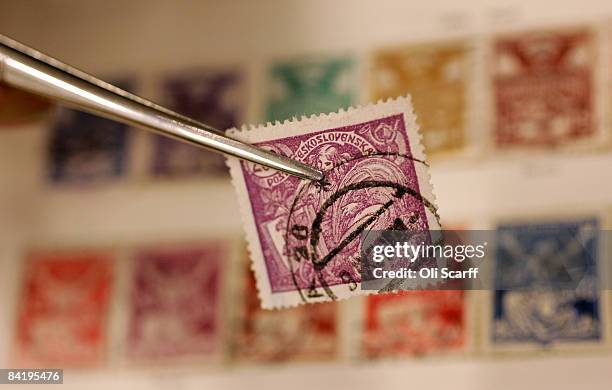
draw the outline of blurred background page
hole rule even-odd
[[[210,388],[215,389],[421,388],[426,389],[610,389],[609,290],[596,299],[601,310],[590,319],[600,325],[594,346],[573,352],[573,335],[545,333],[542,339],[526,337],[537,331],[519,327],[516,314],[485,292],[419,293],[272,312],[259,310],[254,283],[248,270],[237,201],[221,156],[65,108],[2,86],[0,102],[0,367],[65,367],[64,386],[76,389]],[[431,177],[443,224],[449,229],[496,229],[508,221],[572,220],[577,215],[606,217],[612,204],[612,154],[608,149],[612,2],[597,0],[561,2],[548,0],[490,2],[486,0],[409,2],[398,0],[356,1],[97,1],[50,0],[43,2],[6,2],[0,6],[0,32],[107,81],[219,128],[299,117],[411,93],[431,165]],[[543,300],[534,310],[552,320],[566,315],[546,296],[520,298],[526,301]],[[515,340],[522,347],[500,354],[490,353],[498,340]]]

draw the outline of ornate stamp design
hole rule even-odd
[[[296,178],[252,164],[229,159],[228,163],[237,189],[262,305],[266,308],[293,306],[300,303],[330,301],[370,292],[360,290],[360,234],[367,229],[385,229],[396,225],[415,230],[440,229],[419,134],[408,97],[399,99],[348,111],[248,130],[230,132],[234,137],[307,163],[324,171],[325,179],[321,182],[302,181]]]
[[[25,366],[95,366],[101,364],[106,355],[106,326],[111,285],[113,280],[112,257],[110,253],[102,251],[75,252],[35,252],[30,255],[26,264],[22,296],[20,303],[15,336],[16,350],[16,363]]]
[[[130,298],[130,315],[127,344],[127,354],[132,360],[151,361],[167,359],[182,360],[192,358],[204,358],[208,360],[220,357],[222,352],[222,342],[220,317],[223,274],[223,263],[227,261],[228,249],[221,242],[210,242],[204,244],[185,246],[175,246],[142,250],[135,255],[133,266],[132,284]]]
[[[236,69],[226,69],[224,70],[207,70],[196,73],[189,73],[167,79],[163,84],[163,94],[166,105],[179,113],[185,115],[221,130],[237,126],[243,122],[246,108],[246,91],[244,75]],[[159,177],[180,177],[198,175],[227,175],[227,168],[221,155],[162,136],[154,136],[154,153],[152,161],[152,175]]]
[[[86,113],[69,109],[61,108],[58,113],[56,122],[51,132],[49,144],[50,176],[53,182],[88,182],[113,178],[121,176],[126,170],[129,131],[127,125]],[[131,90],[129,82],[119,82],[114,84],[125,90]]]
[[[411,356],[418,356],[465,351],[468,343],[467,328],[466,292],[462,291],[404,291],[391,295],[386,294],[367,297],[362,336],[361,353],[364,357],[373,358]]]
[[[491,322],[488,338],[492,346],[499,349],[526,346],[536,348],[577,347],[604,342],[607,324],[606,311],[600,277],[604,275],[601,259],[601,223],[597,217],[586,217],[528,223],[501,224],[497,230],[497,246],[495,257],[495,290],[492,299],[493,308],[489,318]]]
[[[423,134],[423,141],[427,154],[432,157],[438,154],[458,151],[464,148],[468,142],[468,107],[471,64],[471,51],[469,45],[460,41],[441,44],[418,45],[386,50],[377,51],[372,57],[370,80],[370,96],[372,100],[401,96],[410,93],[413,100],[418,122]]]
[[[498,37],[493,43],[493,82],[495,117],[494,133],[496,147],[504,149],[515,147],[556,147],[586,143],[603,133],[598,129],[595,100],[596,70],[595,37],[593,32],[587,29],[532,32],[514,36]]]
[[[357,83],[357,69],[355,61],[349,57],[306,59],[281,62],[272,65],[269,70],[269,93],[267,98],[266,115],[266,120],[270,121],[283,120],[296,116],[308,115],[331,112],[348,107],[355,103]]]
[[[339,332],[339,317],[338,303],[330,302],[317,305],[311,305],[281,310],[265,310],[260,307],[254,276],[249,267],[244,267],[246,272],[241,273],[243,288],[239,297],[241,301],[239,305],[240,311],[236,318],[232,332],[232,357],[239,361],[252,362],[279,362],[313,360],[331,360],[339,356],[340,343]]]

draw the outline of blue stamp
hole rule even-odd
[[[505,224],[498,226],[496,233],[497,245],[495,260],[493,307],[493,326],[490,334],[493,345],[503,345],[525,343],[547,347],[560,343],[600,342],[604,336],[600,279],[600,222],[598,218],[584,218],[544,223],[522,224]]]
[[[51,130],[48,146],[49,172],[50,179],[57,183],[87,183],[110,179],[122,176],[126,172],[129,131],[129,127],[124,124],[87,113],[66,108],[60,108],[57,114],[56,120]],[[132,83],[124,81],[113,83],[124,90],[132,90]]]
[[[239,69],[227,69],[214,70],[210,69],[173,76],[165,80],[162,84],[163,101],[170,108],[181,114],[192,118],[221,130],[238,127],[244,119],[246,108],[246,96],[244,75]],[[152,175],[156,177],[181,177],[203,175],[217,176],[222,175],[227,175],[227,169],[222,155],[165,137],[155,136],[154,141],[154,152],[151,169]]]
[[[357,72],[356,63],[351,57],[340,57],[336,58],[304,59],[275,63],[268,70],[269,90],[266,106],[266,121],[284,120],[289,118],[336,111],[341,108],[347,108],[354,104],[357,96]]]

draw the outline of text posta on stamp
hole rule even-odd
[[[375,292],[361,291],[360,268],[360,235],[367,230],[381,230],[399,226],[406,229],[423,231],[440,229],[422,144],[409,97],[402,97],[397,99],[330,114],[255,128],[228,131],[233,137],[317,167],[325,173],[325,179],[319,183],[303,180],[251,163],[228,159],[233,182],[237,190],[261,303],[264,308],[291,307],[302,303],[331,301]]]

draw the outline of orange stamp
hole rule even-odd
[[[455,41],[439,44],[418,45],[378,51],[372,56],[370,78],[370,99],[376,100],[411,94],[418,122],[422,131],[425,150],[429,156],[459,152],[465,148],[468,143],[467,131],[469,118],[469,87],[472,51],[467,43]]]

